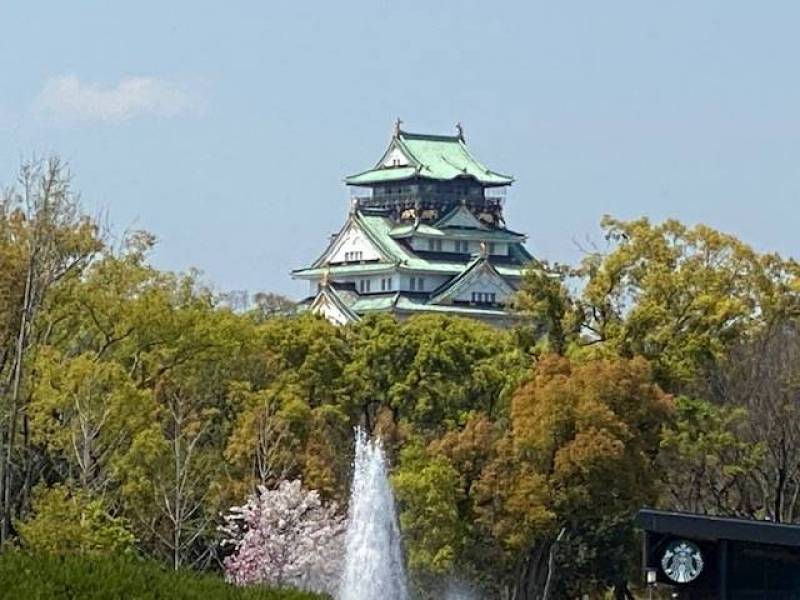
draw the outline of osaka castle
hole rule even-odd
[[[513,320],[508,306],[532,257],[524,247],[526,236],[507,228],[503,212],[506,191],[514,179],[486,167],[469,152],[460,123],[454,136],[404,132],[399,119],[386,149],[372,168],[344,179],[352,191],[349,216],[337,234],[332,235],[323,253],[308,267],[293,271],[293,278],[309,281],[309,294],[299,307],[323,315],[335,324],[344,324],[373,313],[391,313],[401,318],[428,312],[467,316],[504,326]]]

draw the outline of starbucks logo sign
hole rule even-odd
[[[661,563],[662,568],[667,577],[672,581],[678,583],[688,583],[694,581],[702,572],[704,565],[703,557],[697,545],[689,541],[679,540],[670,543],[667,547],[662,558]]]

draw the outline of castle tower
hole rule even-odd
[[[523,245],[527,236],[507,229],[503,215],[504,193],[514,178],[490,170],[469,154],[460,123],[454,136],[418,134],[403,131],[398,120],[388,147],[374,167],[344,180],[353,190],[350,213],[342,229],[331,239],[327,248],[311,266],[293,271],[293,277],[309,281],[309,297],[300,304],[334,322],[343,324],[375,312],[391,312],[402,318],[425,311],[473,317],[501,325],[511,321],[507,306],[532,258]]]

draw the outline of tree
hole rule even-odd
[[[135,539],[123,520],[110,515],[101,500],[93,498],[81,490],[71,490],[65,486],[59,484],[49,488],[41,486],[36,489],[34,495],[32,517],[15,525],[25,546],[32,551],[54,554],[107,555],[129,554],[133,552]]]
[[[0,464],[0,543],[8,538],[14,511],[20,499],[14,495],[21,489],[26,495],[30,484],[21,482],[29,470],[27,448],[19,449],[19,437],[27,403],[25,371],[36,349],[37,326],[40,314],[48,303],[51,289],[65,279],[78,277],[102,246],[94,223],[80,212],[77,198],[71,188],[69,174],[65,165],[56,157],[46,161],[33,161],[23,164],[19,172],[18,186],[8,191],[1,201],[0,231],[6,238],[0,246],[15,245],[11,263],[23,283],[8,290],[3,303],[10,310],[14,331],[13,346],[3,349],[0,369],[6,369],[0,380],[0,398],[3,408],[0,435],[2,454]]]
[[[662,503],[671,509],[691,512],[748,517],[756,516],[748,505],[748,481],[753,470],[763,462],[762,440],[751,440],[746,436],[748,413],[745,407],[727,404],[722,405],[706,400],[679,396],[676,400],[676,412],[674,420],[663,432],[659,459],[664,473],[665,494]]]
[[[299,480],[281,482],[274,491],[261,486],[256,494],[250,495],[244,505],[232,508],[226,517],[222,532],[225,537],[223,544],[231,547],[232,554],[223,561],[227,579],[238,585],[265,584],[280,586],[288,585],[319,592],[335,593],[342,557],[341,551],[346,523],[335,503],[324,504],[317,492],[305,490]]]
[[[371,429],[381,407],[390,408],[396,424],[403,422],[419,430],[439,433],[461,424],[470,411],[480,410],[494,416],[502,412],[516,384],[529,363],[529,357],[515,347],[510,334],[474,320],[433,315],[423,315],[401,323],[387,316],[364,319],[350,331],[353,357],[346,366],[344,380],[348,412]]]
[[[512,598],[539,598],[547,581],[550,550],[560,530],[564,529],[568,535],[578,535],[596,514],[610,519],[629,520],[640,506],[655,500],[657,477],[655,461],[661,429],[671,411],[671,399],[653,383],[650,370],[645,360],[597,360],[575,363],[553,356],[545,356],[537,365],[532,379],[517,390],[512,400],[510,428],[496,444],[497,457],[484,468],[475,486],[474,501],[478,524],[491,534],[509,553],[508,558],[514,569]],[[625,589],[628,569],[623,564],[602,573],[601,585]],[[572,573],[571,562],[558,564],[556,574],[562,587],[568,585]]]
[[[442,574],[454,569],[456,559],[463,553],[466,540],[466,524],[459,513],[458,507],[463,493],[459,485],[459,473],[442,457],[427,457],[420,445],[408,445],[401,453],[401,467],[392,478],[397,497],[403,508],[400,515],[400,522],[408,554],[408,565],[411,570],[423,573]]]
[[[518,303],[540,319],[549,332],[563,332],[564,340],[556,343],[554,349],[583,347],[583,354],[626,357],[643,356],[652,362],[656,379],[670,392],[690,392],[707,364],[721,358],[730,346],[746,335],[771,323],[800,315],[797,295],[800,267],[797,262],[774,254],[760,254],[735,237],[701,225],[690,228],[673,219],[655,225],[646,219],[624,221],[606,217],[601,221],[610,250],[590,253],[576,269],[560,268],[544,274],[539,270],[531,270],[524,281]],[[576,279],[577,293],[571,293],[566,280],[569,276]]]
[[[350,357],[350,348],[345,339],[345,332],[319,317],[305,315],[300,317],[271,319],[259,325],[253,337],[252,350],[243,379],[229,388],[228,406],[234,415],[224,454],[231,465],[232,491],[242,494],[250,492],[259,484],[274,486],[283,478],[300,478],[327,498],[345,498],[352,448],[352,422],[342,406],[343,373]]]
[[[253,311],[254,316],[260,321],[280,316],[287,316],[293,314],[297,306],[296,302],[285,296],[276,293],[268,292],[259,292],[254,295],[255,308]]]
[[[487,465],[496,458],[495,446],[502,433],[501,425],[491,421],[484,413],[476,412],[469,415],[462,429],[452,429],[424,446],[419,436],[407,440],[399,455],[398,467],[392,479],[400,507],[400,520],[411,572],[414,578],[433,599],[443,593],[442,580],[448,578],[470,582],[482,588],[490,595],[500,595],[498,585],[507,575],[503,548],[478,525],[474,502],[476,485]]]
[[[753,337],[735,344],[728,356],[714,367],[709,376],[709,395],[724,411],[746,411],[747,418],[743,418],[736,429],[737,439],[760,451],[745,464],[748,479],[737,478],[737,503],[727,505],[727,511],[756,518],[767,518],[773,521],[792,523],[800,519],[800,411],[800,331],[796,322],[785,321],[776,323]]]
[[[513,300],[513,308],[527,316],[530,321],[534,340],[544,351],[564,355],[570,344],[579,339],[583,326],[583,320],[573,295],[568,288],[568,280],[578,274],[568,265],[550,264],[545,261],[538,261],[525,272],[522,289]]]
[[[187,563],[194,566],[210,559],[204,536],[209,533],[214,514],[209,505],[210,488],[221,469],[218,441],[214,439],[214,429],[219,426],[219,411],[190,388],[167,379],[159,383],[156,396],[162,407],[159,440],[144,470],[149,484],[145,486],[149,494],[142,490],[142,497],[132,497],[139,507],[140,521],[145,522],[159,549],[168,556],[173,569],[178,570]],[[141,504],[150,504],[158,510],[141,510]]]
[[[37,363],[37,380],[28,410],[32,432],[31,440],[45,447],[58,468],[63,464],[62,478],[71,485],[78,487],[88,496],[109,491],[109,486],[118,486],[124,476],[120,471],[120,465],[134,446],[138,436],[147,436],[156,418],[157,410],[150,393],[136,389],[120,365],[113,362],[98,361],[96,356],[83,354],[70,359],[62,356],[53,349],[41,350]]]

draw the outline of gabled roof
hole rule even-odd
[[[352,228],[356,228],[360,230],[374,247],[376,251],[381,257],[381,262],[386,263],[392,263],[396,262],[397,258],[391,243],[387,244],[383,236],[374,231],[374,227],[370,227],[369,218],[359,211],[353,211],[348,217],[344,225],[336,235],[325,250],[312,264],[312,268],[319,268],[324,266],[328,261],[329,257],[335,253],[346,232]]]
[[[461,177],[472,178],[487,186],[497,186],[510,185],[513,181],[513,177],[503,175],[489,169],[472,156],[468,150],[462,135],[451,136],[409,133],[398,129],[381,159],[372,169],[346,178],[345,182],[349,185],[368,185],[417,177],[442,181],[448,181]]]
[[[334,287],[329,285],[323,285],[317,295],[311,303],[309,309],[312,312],[323,315],[334,322],[339,321],[330,314],[330,308],[332,308],[340,313],[341,317],[341,324],[359,320],[360,317],[349,307],[347,302],[339,295]]]
[[[463,227],[484,230],[489,229],[462,203],[451,210],[438,220],[433,226],[440,229],[446,227]]]
[[[508,295],[512,294],[516,291],[512,285],[493,267],[487,256],[478,256],[459,274],[451,280],[433,292],[430,302],[434,304],[447,303],[453,300],[457,295],[466,290],[478,280],[482,275],[488,275],[497,287],[505,290]]]

